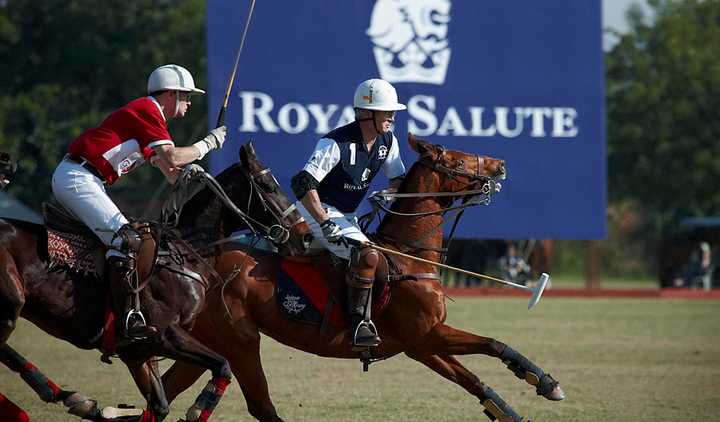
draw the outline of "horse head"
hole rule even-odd
[[[181,199],[169,203],[180,202],[176,226],[182,232],[182,237],[188,241],[198,250],[207,250],[211,245],[220,243],[234,232],[247,229],[267,237],[278,247],[281,254],[303,255],[311,238],[310,230],[303,218],[287,198],[269,169],[260,163],[255,154],[252,144],[240,148],[239,155],[240,161],[225,169],[213,179],[201,170],[181,179],[183,187],[175,187],[173,191],[185,191],[178,195]]]
[[[266,215],[273,222],[270,228],[286,234],[285,238],[280,241],[275,241],[281,254],[304,255],[307,251],[312,240],[312,234],[309,226],[296,208],[295,204],[290,201],[270,169],[258,160],[253,143],[250,141],[241,147],[239,153],[240,161],[251,191],[256,193],[257,205],[263,209],[255,211]],[[256,214],[250,214],[254,219]],[[271,238],[277,237],[271,234]]]
[[[495,180],[504,179],[506,175],[505,161],[487,156],[470,154],[458,151],[448,150],[440,145],[435,145],[417,138],[409,133],[408,141],[412,149],[420,155],[418,163],[431,170],[438,185],[431,191],[438,192],[464,192],[481,189],[489,183],[493,186],[489,194],[495,193],[497,187]]]

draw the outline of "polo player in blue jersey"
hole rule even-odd
[[[376,250],[369,248],[356,248],[348,245],[344,238],[365,242],[369,240],[361,231],[357,222],[356,210],[364,198],[373,179],[381,168],[390,182],[389,190],[397,190],[405,174],[405,167],[400,156],[398,141],[391,130],[395,119],[396,111],[406,109],[405,105],[399,103],[396,91],[390,83],[381,79],[370,79],[363,82],[357,87],[354,97],[355,121],[330,132],[319,140],[312,155],[302,170],[292,178],[292,188],[299,201],[298,207],[308,222],[316,238],[325,248],[338,257],[350,260],[350,268],[346,277],[348,288],[347,310],[353,330],[353,345],[359,347],[376,347],[380,342],[377,330],[370,319],[370,303],[371,291],[379,256]]]

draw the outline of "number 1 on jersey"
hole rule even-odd
[[[349,147],[350,149],[350,160],[349,164],[352,166],[355,165],[356,161],[356,144],[354,143],[350,143]]]

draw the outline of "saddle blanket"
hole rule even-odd
[[[47,230],[48,240],[48,253],[51,264],[59,266],[66,266],[74,270],[81,272],[92,273],[99,277],[102,276],[104,262],[103,257],[98,255],[99,242],[87,238],[81,235],[56,231],[49,229]]]
[[[276,291],[277,306],[285,313],[287,317],[294,320],[317,324],[321,324],[329,302],[331,298],[331,293],[322,273],[312,264],[293,261],[283,259],[277,276]],[[343,279],[342,297],[334,297],[329,317],[329,324],[338,327],[346,326],[342,305],[345,301],[346,286]],[[386,282],[382,291],[377,294],[373,294],[372,315],[378,316],[389,301],[390,286]]]
[[[319,324],[322,322],[324,312],[331,297],[329,289],[320,271],[311,264],[301,263],[283,259],[277,277],[276,290],[277,304],[289,318],[296,320]],[[334,298],[336,303],[333,304],[329,320],[330,325],[340,326],[344,325],[342,309],[337,301],[343,300],[340,298]]]

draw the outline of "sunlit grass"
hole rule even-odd
[[[531,311],[527,311],[525,298],[457,298],[448,304],[448,323],[462,329],[498,339],[510,344],[559,380],[569,397],[565,402],[550,402],[537,396],[532,388],[514,377],[497,359],[481,356],[461,356],[461,361],[498,392],[522,415],[536,421],[571,422],[716,420],[720,410],[720,301],[627,299],[564,299],[547,297]],[[371,365],[369,373],[363,373],[360,361],[327,359],[292,350],[265,337],[262,344],[264,365],[275,404],[281,416],[288,421],[487,421],[476,399],[457,386],[403,355]],[[120,402],[143,403],[122,363],[110,366],[100,364],[98,351],[79,351],[65,343],[48,337],[26,322],[22,322],[10,343],[65,388],[80,390],[106,405]],[[0,367],[0,390],[30,412],[33,421],[78,421],[65,413],[61,406],[44,404],[15,374]],[[251,421],[236,379],[211,421]],[[173,404],[173,411],[166,421],[174,421],[181,417],[209,378],[208,373]]]

